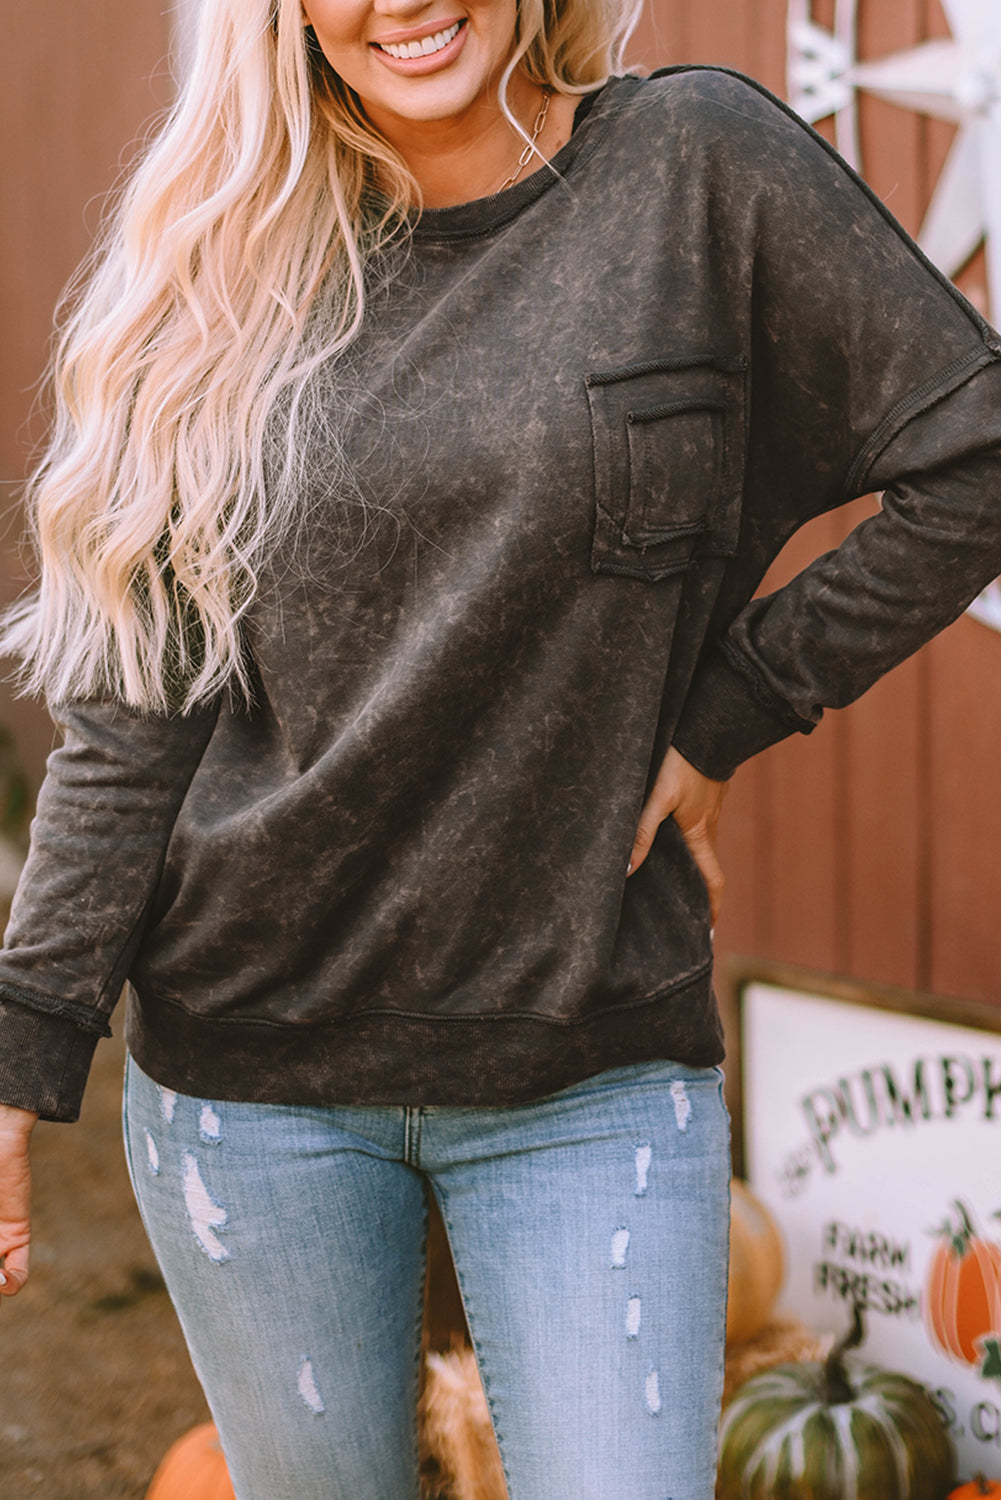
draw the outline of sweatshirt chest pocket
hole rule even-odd
[[[709,356],[678,356],[589,374],[586,378],[594,450],[595,518],[591,560],[593,571],[656,581],[685,570],[696,556],[732,556],[736,550],[744,454],[745,358],[715,359]]]

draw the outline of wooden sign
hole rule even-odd
[[[865,1308],[867,1333],[863,1356],[876,1364],[906,1372],[928,1386],[956,1442],[962,1473],[1001,1477],[1001,1016],[981,1028],[773,983],[749,981],[740,992],[745,1170],[755,1190],[773,1211],[786,1238],[789,1270],[781,1305],[819,1331],[844,1329],[856,1300]]]

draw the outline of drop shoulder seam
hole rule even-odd
[[[977,311],[959,289],[925,253],[897,220],[884,202],[829,141],[809,124],[786,102],[755,79],[734,69],[710,65],[679,64],[656,70],[649,75],[651,79],[694,73],[710,73],[730,77],[749,87],[776,107],[824,150],[834,163],[838,165],[863,193],[901,240],[906,244],[952,298],[977,330],[985,345],[996,355],[1001,354],[1001,339],[984,317]]]
[[[844,501],[852,500],[860,490],[864,491],[866,478],[882,452],[910,422],[961,387],[981,369],[1001,359],[1001,348],[985,341],[966,354],[958,357],[896,403],[877,426],[857,455],[846,477],[844,491]]]

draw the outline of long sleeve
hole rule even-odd
[[[76,703],[53,712],[64,743],[51,755],[32,827],[31,850],[15,896],[0,963],[0,1101],[39,1112],[45,1119],[76,1119],[96,1041],[109,1033],[108,1019],[118,998],[144,927],[176,815],[214,727],[217,710],[208,709],[183,717],[141,717],[110,703]]]
[[[883,454],[871,473],[872,489],[885,489],[879,513],[860,524],[837,549],[822,556],[775,594],[755,600],[738,614],[723,641],[704,661],[675,736],[675,744],[691,762],[716,779],[727,779],[742,761],[796,731],[810,733],[826,709],[845,706],[951,622],[1001,570],[1001,365],[990,365],[936,409],[910,425]]]
[[[776,107],[757,120],[762,104],[746,86],[739,100],[755,130],[767,175],[736,152],[754,206],[756,247],[751,302],[753,329],[748,457],[739,554],[727,571],[711,627],[673,742],[705,774],[724,780],[745,759],[793,732],[810,732],[826,708],[844,706],[955,618],[1001,569],[1001,346],[995,333],[928,263],[886,211],[815,135]],[[881,511],[767,599],[750,599],[768,566],[793,531],[808,519],[870,491],[884,491]]]

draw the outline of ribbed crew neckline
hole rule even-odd
[[[567,178],[573,168],[588,157],[600,141],[608,122],[609,105],[619,86],[628,81],[636,81],[626,76],[610,78],[601,89],[583,98],[578,108],[570,138],[548,164],[540,167],[525,179],[500,192],[460,204],[423,210],[411,225],[414,240],[426,242],[483,235],[511,220],[548,190]]]

